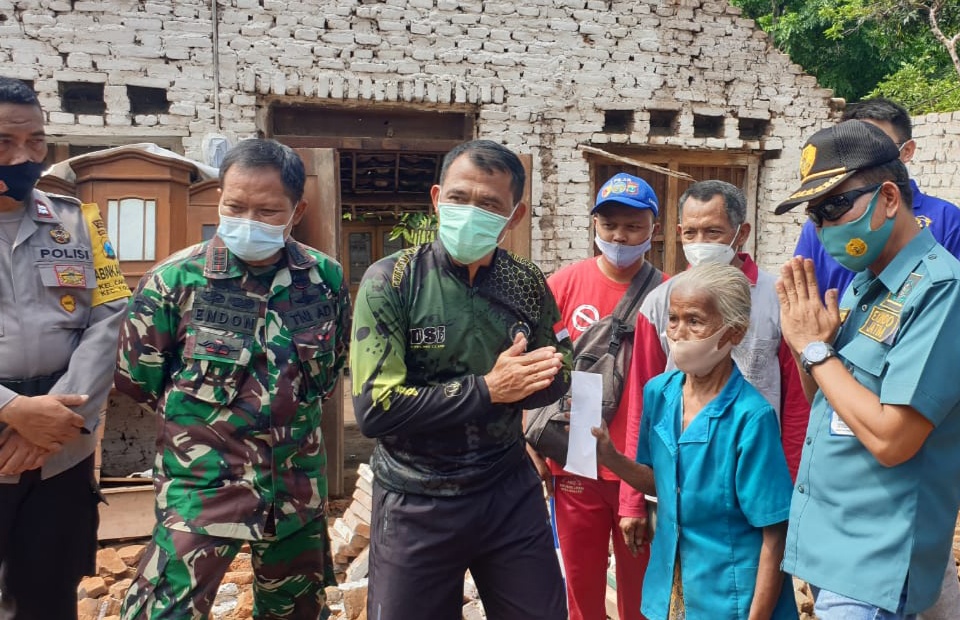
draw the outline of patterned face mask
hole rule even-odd
[[[516,209],[508,216],[498,215],[472,205],[463,205],[443,203],[438,204],[439,218],[438,236],[445,249],[456,262],[466,265],[473,263],[495,250],[506,226]]]
[[[817,233],[825,249],[839,264],[853,272],[861,272],[868,268],[879,256],[886,244],[893,230],[894,218],[889,218],[876,230],[871,229],[872,217],[877,205],[881,187],[878,187],[864,213],[857,219],[843,224],[818,228]]]

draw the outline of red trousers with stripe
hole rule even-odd
[[[558,535],[566,578],[568,606],[571,620],[606,620],[605,596],[606,592],[609,542],[612,534],[615,560],[619,615],[621,620],[644,620],[640,610],[642,585],[649,557],[649,546],[644,546],[636,557],[632,556],[620,532],[618,511],[620,481],[594,480],[573,475],[564,475],[555,477],[555,509]]]

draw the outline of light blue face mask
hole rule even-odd
[[[877,230],[871,230],[871,220],[877,205],[881,187],[878,187],[864,213],[856,220],[843,224],[818,228],[817,233],[825,250],[842,266],[854,272],[864,271],[877,259],[884,248],[893,230],[894,219],[888,217]]]
[[[616,268],[622,269],[631,265],[642,259],[645,254],[649,251],[652,245],[652,236],[645,241],[638,245],[628,245],[617,243],[603,241],[598,234],[595,237],[595,243],[605,258]]]
[[[438,236],[443,246],[453,259],[459,263],[466,265],[476,262],[495,250],[506,226],[516,209],[507,217],[493,213],[472,205],[438,203],[439,221]]]
[[[217,231],[217,235],[229,250],[241,260],[248,262],[256,262],[268,259],[284,248],[286,240],[286,228],[289,223],[281,225],[273,225],[245,218],[232,217],[220,214],[220,220]]]

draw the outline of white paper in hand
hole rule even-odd
[[[573,370],[571,381],[571,403],[569,441],[567,459],[564,469],[569,472],[597,480],[596,439],[591,433],[591,428],[600,426],[602,418],[602,378],[600,374]]]

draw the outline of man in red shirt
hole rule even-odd
[[[641,588],[648,558],[646,549],[634,555],[627,547],[618,527],[621,516],[646,517],[643,495],[636,492],[621,503],[619,478],[606,468],[599,467],[597,481],[564,471],[563,464],[541,458],[528,447],[534,462],[555,498],[556,527],[566,576],[570,620],[606,620],[605,598],[609,543],[612,532],[616,567],[619,617],[623,620],[640,620]],[[651,187],[642,179],[626,174],[616,174],[600,188],[592,213],[596,233],[595,242],[602,254],[565,267],[547,279],[561,312],[561,321],[573,342],[595,322],[611,314],[628,289],[633,278],[642,268],[653,237],[657,229],[658,201]],[[626,398],[610,424],[610,435],[618,450],[623,450],[626,442]]]

